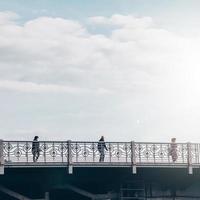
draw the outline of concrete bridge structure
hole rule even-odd
[[[99,162],[98,142],[70,141],[40,141],[40,156],[37,162],[33,162],[32,147],[32,141],[5,141],[1,140],[0,143],[0,200],[11,200],[15,199],[24,200],[42,199],[61,200],[67,199],[72,200],[89,199],[96,200],[114,199],[118,200],[145,199],[200,199],[200,144],[192,143],[177,143],[176,146],[177,159],[174,163],[169,152],[171,147],[171,143],[157,143],[127,142],[106,142],[107,150],[105,154],[104,162]]]

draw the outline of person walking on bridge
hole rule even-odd
[[[169,152],[169,154],[172,158],[172,161],[175,162],[176,162],[177,158],[178,158],[177,149],[176,138],[172,138],[171,141]]]
[[[99,162],[104,162],[105,154],[105,148],[107,152],[108,150],[105,143],[104,139],[104,135],[103,137],[102,135],[98,143],[98,150],[100,154],[100,157]]]
[[[40,155],[40,145],[38,139],[40,137],[36,136],[35,136],[33,141],[32,144],[32,150],[33,158],[33,162],[36,162],[38,159]]]

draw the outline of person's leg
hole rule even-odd
[[[102,152],[100,152],[100,157],[99,162],[102,162],[103,161]]]
[[[173,162],[177,162],[176,161],[178,157],[177,156],[177,154],[174,154],[172,157]]]
[[[32,151],[33,157],[33,162],[36,162],[36,152],[34,151]]]
[[[177,159],[177,153],[178,152],[174,151],[172,153],[172,160],[174,163]]]
[[[103,151],[102,156],[102,162],[104,162],[105,155]]]
[[[37,161],[40,155],[40,152],[38,150],[36,153],[36,161]]]

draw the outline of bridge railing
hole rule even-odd
[[[171,148],[172,148],[170,143],[136,143],[136,163],[140,163],[143,164],[147,163],[162,164],[168,164],[173,163],[171,152]],[[178,164],[187,164],[188,162],[188,144],[186,143],[178,143],[177,142],[176,147],[174,150],[174,155],[175,153],[177,158],[175,162]]]
[[[172,147],[170,143],[152,143],[130,142],[106,142],[106,147],[103,151],[99,151],[98,142],[89,142],[67,141],[39,141],[40,151],[40,155],[37,163],[46,164],[44,163],[51,164],[50,163],[54,164],[59,163],[67,164],[70,159],[70,162],[79,164],[84,163],[91,163],[95,164],[100,162],[100,157],[103,156],[103,162],[113,165],[118,164],[125,164],[129,165],[134,164],[138,165],[153,164],[157,164],[161,165],[170,164],[174,163],[170,152]],[[32,141],[3,141],[3,154],[5,162],[5,165],[11,165],[23,163],[24,164],[33,164]],[[200,164],[200,144],[188,143],[177,143],[174,151],[177,155],[176,164]]]
[[[105,156],[101,155],[104,157],[103,161],[109,163],[114,163],[118,162],[125,163],[131,163],[131,143],[127,142],[106,142],[106,147],[102,150],[102,154]],[[72,142],[72,160],[73,162],[98,163],[100,160],[100,154],[101,154],[98,148],[98,142]]]

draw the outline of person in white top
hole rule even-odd
[[[169,152],[169,154],[172,158],[172,161],[175,162],[176,162],[177,158],[178,158],[177,151],[177,147],[176,138],[172,138],[171,141]]]

